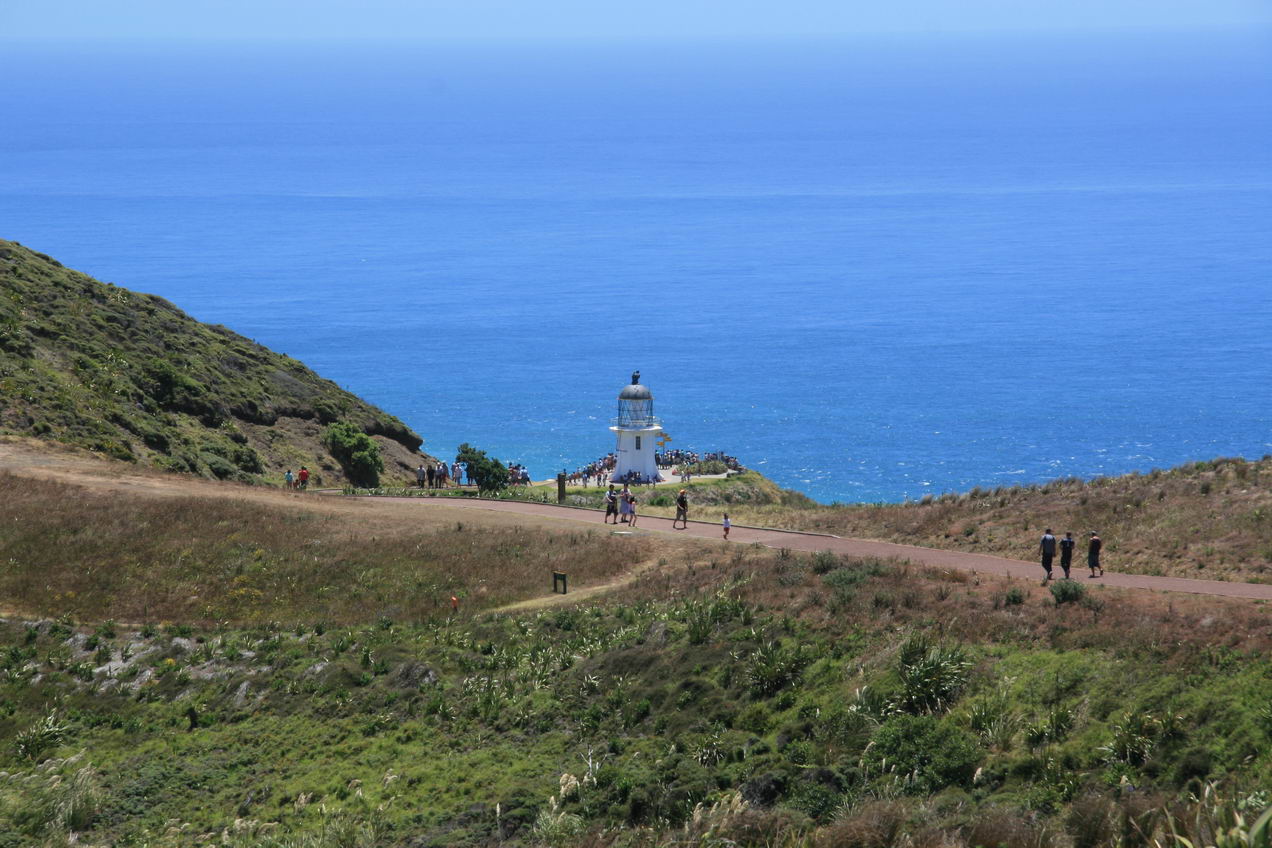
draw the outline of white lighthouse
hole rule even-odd
[[[640,371],[632,373],[631,383],[623,388],[618,397],[618,414],[609,429],[617,435],[616,465],[610,477],[611,481],[618,482],[630,479],[645,482],[654,482],[660,480],[655,455],[655,442],[662,433],[661,421],[653,415],[653,397],[649,388],[639,383]]]

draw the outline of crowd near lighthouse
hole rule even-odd
[[[639,383],[640,371],[632,373],[630,384],[621,390],[618,396],[618,414],[610,428],[617,438],[615,467],[610,476],[611,480],[654,482],[660,479],[656,459],[656,441],[662,433],[661,421],[653,413],[653,395],[648,387]]]

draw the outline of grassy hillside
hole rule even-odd
[[[1191,463],[1173,469],[1094,480],[1062,479],[1043,485],[974,490],[961,494],[946,494],[904,504],[818,505],[765,481],[749,484],[753,471],[739,478],[690,484],[693,517],[716,521],[727,510],[735,523],[805,530],[950,549],[988,553],[1028,560],[1035,558],[1039,538],[1047,527],[1060,534],[1071,530],[1079,541],[1079,563],[1085,562],[1086,533],[1096,529],[1104,541],[1106,567],[1124,572],[1254,582],[1272,581],[1272,456],[1253,461],[1234,457]],[[671,516],[673,490],[640,491],[642,511]]]
[[[1032,560],[1042,532],[1049,527],[1059,533],[1072,530],[1077,538],[1094,529],[1104,540],[1108,567],[1127,572],[1257,582],[1272,580],[1272,457],[1256,461],[1233,458],[1193,463],[1172,469],[1089,481],[1059,480],[1046,485],[992,490],[980,489],[912,504],[814,510],[792,517],[791,525],[845,535],[865,535],[930,546],[990,552]]]
[[[97,491],[57,482],[24,478],[0,472],[0,486],[7,494],[0,515],[5,521],[0,539],[0,608],[14,608],[28,615],[161,622],[249,624],[274,621],[346,624],[387,616],[418,621],[448,609],[452,595],[467,609],[485,609],[539,594],[553,571],[569,565],[576,588],[603,581],[650,558],[656,548],[644,540],[626,540],[588,529],[566,535],[513,524],[494,527],[419,515],[383,514],[367,503],[310,506],[300,494],[265,503],[235,498],[235,488],[162,497],[121,495],[117,490]]]
[[[1133,594],[1095,587],[1062,597],[1037,586],[918,569],[901,562],[862,561],[723,543],[518,527],[506,516],[465,516],[463,527],[416,502],[306,498],[194,480],[186,497],[121,486],[109,492],[25,477],[0,479],[10,496],[0,503],[0,603],[23,607],[0,627],[0,846],[64,844],[72,830],[81,845],[387,846],[520,845],[571,846],[749,845],[760,846],[1177,846],[1170,829],[1192,838],[1254,820],[1272,801],[1272,623],[1266,604]],[[549,596],[545,576],[555,568],[599,580],[637,568],[637,576],[592,605]],[[504,602],[538,594],[547,606],[523,612],[498,611]],[[464,598],[458,614],[430,599],[440,591]]]
[[[382,450],[388,479],[406,479],[419,458],[420,437],[395,418],[371,406],[288,357],[273,352],[225,328],[199,323],[165,300],[94,280],[16,243],[0,240],[0,431],[62,441],[114,457],[207,476],[240,479],[279,477],[286,468],[306,464],[330,484],[343,482],[343,473],[321,442],[325,426],[344,420],[373,437]]]
[[[1078,564],[1085,563],[1086,532],[1097,530],[1105,543],[1105,567],[1123,572],[1253,582],[1272,581],[1272,456],[1253,461],[1233,457],[1190,463],[1176,468],[1095,480],[1062,479],[1043,485],[979,489],[899,504],[820,505],[751,471],[726,479],[697,480],[687,485],[693,518],[715,522],[727,511],[735,523],[803,530],[934,547],[987,553],[1027,560],[1034,560],[1039,538],[1048,527],[1060,535],[1070,530],[1079,541]],[[676,486],[636,489],[642,513],[673,516]],[[569,489],[567,504],[601,508],[603,488]],[[512,491],[509,496],[555,502],[555,486]]]

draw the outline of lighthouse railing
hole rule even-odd
[[[656,416],[650,415],[635,415],[633,416],[626,415],[616,417],[611,419],[611,426],[627,428],[643,428],[660,427],[662,424],[661,419]]]

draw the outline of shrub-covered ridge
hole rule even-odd
[[[199,323],[162,298],[100,282],[13,242],[0,240],[0,431],[57,440],[121,459],[142,461],[171,469],[224,478],[252,478],[305,464],[336,482],[344,477],[322,442],[324,426],[340,420],[375,438],[396,477],[407,479],[423,440],[400,421],[325,380],[294,359],[274,352],[221,326]]]

